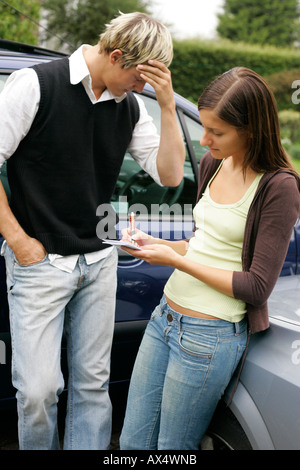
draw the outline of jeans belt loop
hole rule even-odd
[[[235,330],[235,334],[237,337],[240,332],[240,326],[239,322],[235,322],[234,324]]]

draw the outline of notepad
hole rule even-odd
[[[116,246],[122,246],[130,248],[136,250],[141,250],[141,248],[140,247],[133,244],[129,242],[118,240],[102,239],[103,243]]]

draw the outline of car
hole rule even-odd
[[[240,375],[233,378],[220,402],[205,438],[201,444],[201,448],[223,449],[300,449],[300,373],[300,224],[299,219],[294,228],[286,258],[278,281],[270,299],[270,329],[251,337],[248,353]],[[200,141],[203,131],[196,104],[174,93],[178,123],[185,143],[186,153],[183,182],[176,188],[158,186],[126,152],[111,204],[119,217],[115,234],[117,238],[120,230],[128,224],[128,214],[132,211],[136,212],[136,225],[146,232],[169,239],[189,238],[193,232],[192,208],[196,200],[198,164],[207,149],[200,147]],[[111,367],[110,389],[113,405],[118,408],[120,404],[123,413],[132,369],[139,345],[151,313],[160,300],[164,286],[172,271],[170,267],[154,266],[132,257],[119,248],[117,301]],[[0,410],[15,405],[15,391],[11,382],[11,352],[4,258],[0,257]],[[0,40],[0,91],[10,73],[14,70],[51,60],[56,60],[65,55],[54,51],[4,40]],[[158,129],[160,125],[160,109],[153,90],[147,83],[141,96]],[[1,180],[9,197],[10,193],[5,164],[1,170]],[[67,369],[64,344],[62,344],[63,371]],[[0,246],[4,240],[0,235]]]

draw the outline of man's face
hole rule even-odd
[[[146,82],[140,77],[140,73],[135,66],[128,69],[123,69],[120,63],[116,63],[111,72],[108,78],[106,85],[110,92],[116,96],[121,96],[125,93],[130,91],[135,90],[140,94],[143,90]]]

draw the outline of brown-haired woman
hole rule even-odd
[[[188,241],[167,241],[149,237],[140,231],[136,236],[144,248],[140,251],[128,250],[131,254],[152,264],[168,265],[176,268],[165,286],[162,300],[153,313],[141,344],[132,376],[124,425],[120,441],[122,449],[197,449],[211,419],[217,404],[245,350],[248,335],[267,329],[269,325],[268,318],[267,300],[279,276],[289,243],[292,230],[300,211],[299,178],[281,145],[278,119],[275,100],[268,86],[261,77],[251,70],[239,67],[226,72],[211,83],[201,96],[198,103],[200,119],[205,129],[200,143],[210,149],[200,161],[198,201],[194,209],[195,235]]]

